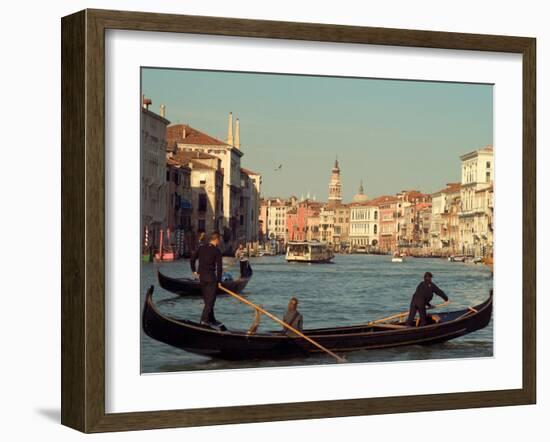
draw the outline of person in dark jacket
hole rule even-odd
[[[289,302],[286,312],[282,320],[287,324],[299,331],[303,331],[303,317],[301,313],[297,310],[298,302],[298,298],[292,297]],[[298,335],[285,327],[282,332],[288,336],[294,337]]]
[[[416,314],[418,311],[420,318],[420,326],[426,325],[427,321],[426,312],[426,307],[432,308],[431,301],[434,293],[441,297],[444,301],[448,301],[448,296],[438,287],[432,282],[433,275],[429,272],[424,273],[424,280],[418,285],[414,294],[410,306],[409,315],[406,324],[413,327]]]
[[[224,329],[223,324],[215,319],[214,311],[214,307],[216,299],[217,286],[222,280],[223,271],[222,260],[222,254],[219,248],[220,242],[220,235],[217,233],[212,233],[208,244],[201,245],[192,255],[190,259],[190,263],[191,269],[194,275],[199,277],[202,294],[204,302],[204,306],[201,318],[201,324],[220,329]],[[199,262],[198,272],[196,266],[197,258]]]

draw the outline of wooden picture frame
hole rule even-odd
[[[63,424],[84,432],[98,432],[316,418],[529,404],[536,401],[536,65],[536,40],[532,38],[302,23],[98,10],[86,10],[62,18],[62,403],[61,420]],[[106,29],[152,31],[297,40],[516,53],[522,55],[523,75],[523,358],[523,385],[520,389],[292,403],[108,414],[105,410],[105,271],[105,35]]]

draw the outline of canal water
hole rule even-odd
[[[437,258],[410,258],[403,263],[391,263],[391,256],[375,255],[336,255],[332,264],[315,264],[289,263],[281,256],[250,258],[254,274],[245,291],[249,300],[260,305],[280,318],[284,315],[289,298],[295,295],[299,300],[299,309],[304,317],[304,329],[311,328],[358,324],[408,310],[410,300],[425,271],[432,271],[435,283],[451,298],[451,304],[446,308],[452,310],[481,303],[487,298],[492,287],[492,276],[488,267],[480,264],[453,263]],[[333,363],[331,356],[320,355],[305,359],[241,361],[223,361],[189,353],[154,340],[141,331],[141,373],[300,365],[311,365]],[[484,329],[448,342],[431,346],[412,346],[389,349],[359,351],[346,354],[348,362],[370,362],[457,358],[490,357],[493,353],[493,321]],[[182,298],[159,287],[155,272],[159,265],[163,273],[175,277],[190,276],[188,260],[180,260],[170,263],[143,263],[141,281],[141,305],[143,305],[146,290],[151,285],[155,286],[154,298],[161,311],[174,316],[198,321],[203,306],[201,298]],[[228,327],[246,329],[252,324],[254,313],[251,308],[228,296],[218,296],[215,310],[217,319],[225,323]],[[224,258],[224,266],[234,277],[238,278],[238,267],[231,258]],[[277,330],[281,327],[263,316],[259,330]],[[442,303],[441,299],[435,295],[432,304]]]

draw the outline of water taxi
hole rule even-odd
[[[325,243],[310,241],[304,241],[300,242],[290,242],[287,244],[286,259],[289,262],[322,263],[330,262],[333,258],[334,254]]]

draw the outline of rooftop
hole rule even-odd
[[[450,193],[454,193],[459,192],[461,187],[461,183],[447,183],[446,187],[432,194],[433,197],[433,195],[437,195],[443,193],[447,194]]]
[[[230,147],[227,143],[205,133],[186,124],[174,124],[167,127],[167,140],[169,145],[177,143],[196,145],[206,145]]]
[[[494,148],[493,150],[493,145],[490,144],[483,147],[467,153],[459,157],[462,161],[473,158],[479,155],[480,154],[493,154]]]
[[[170,121],[156,113],[151,111],[148,109],[140,105],[142,113],[158,120],[162,122],[163,124],[168,125],[170,124]]]
[[[248,175],[259,175],[261,174],[257,173],[245,168],[241,168],[241,172],[242,172]]]
[[[362,206],[369,207],[373,207],[378,206],[383,203],[395,201],[397,200],[397,198],[393,196],[387,195],[381,195],[383,196],[376,197],[369,200],[349,203],[349,206],[354,207]]]

